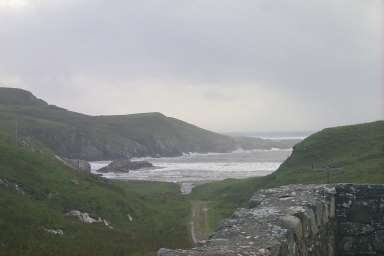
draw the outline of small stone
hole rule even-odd
[[[56,229],[58,230],[54,229],[45,229],[46,232],[54,235],[63,236],[64,234],[63,230],[61,229]]]

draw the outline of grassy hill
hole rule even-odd
[[[150,113],[114,116],[90,116],[69,111],[49,104],[35,97],[29,92],[20,89],[6,88],[0,88],[0,129],[6,132],[20,142],[24,140],[39,142],[57,154],[64,157],[91,160],[105,160],[139,156],[175,156],[190,152],[228,152],[243,147],[248,149],[255,148],[291,147],[296,141],[282,143],[274,141],[255,139],[234,138],[205,130],[191,124],[164,115],[160,113]]]
[[[113,182],[91,175],[78,172],[68,168],[49,155],[35,152],[15,147],[11,142],[9,137],[0,134],[0,256],[25,255],[25,256],[40,255],[153,255],[161,247],[187,247],[191,245],[188,227],[188,220],[190,212],[190,205],[179,193],[179,189],[175,184],[140,182]],[[101,223],[85,224],[75,217],[64,215],[71,210],[77,210],[88,213],[95,218],[99,217],[108,221],[113,229]],[[63,235],[52,234],[47,230],[64,231]]]
[[[295,146],[292,155],[282,164],[278,170],[269,176],[242,180],[227,180],[199,186],[194,189],[191,197],[196,200],[203,200],[211,202],[210,220],[211,228],[214,228],[221,219],[230,215],[235,208],[247,206],[247,202],[254,192],[259,189],[297,183],[309,184],[318,183],[384,183],[384,121],[377,121],[377,122],[332,128],[329,128],[314,134]]]
[[[184,152],[226,152],[236,149],[237,145],[232,138],[211,132],[172,118],[167,117],[159,113],[150,113],[119,116],[89,116],[69,111],[46,103],[24,90],[8,88],[0,88],[0,129],[4,130],[11,134],[15,134],[17,129],[19,138],[31,138],[44,144],[58,154],[65,157],[93,160],[113,159],[134,156],[180,155]]]

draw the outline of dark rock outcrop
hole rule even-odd
[[[114,161],[110,164],[102,169],[98,170],[98,172],[127,172],[140,169],[153,167],[153,166],[150,162],[144,161],[132,161],[128,159],[124,159],[122,160],[118,160]]]

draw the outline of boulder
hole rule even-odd
[[[132,161],[128,159],[124,159],[122,160],[118,160],[114,161],[110,164],[102,169],[98,170],[98,172],[128,172],[134,170],[138,170],[140,169],[153,167],[153,166],[150,162],[144,161]]]
[[[87,224],[97,223],[101,223],[108,227],[108,228],[113,229],[113,228],[110,223],[106,220],[99,217],[93,218],[90,214],[86,212],[82,212],[78,210],[71,210],[64,215],[67,216],[72,216],[78,218],[82,223]]]

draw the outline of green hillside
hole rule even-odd
[[[295,146],[292,155],[270,176],[240,180],[228,180],[202,185],[195,188],[190,196],[180,196],[178,185],[153,182],[113,182],[100,177],[79,172],[68,168],[55,158],[55,154],[71,158],[94,159],[107,159],[146,155],[176,155],[186,152],[230,151],[240,146],[247,148],[259,147],[268,148],[273,145],[265,141],[229,137],[208,131],[176,119],[167,117],[159,113],[152,113],[118,116],[87,116],[49,105],[28,92],[17,89],[0,88],[0,256],[33,255],[120,255],[153,256],[160,247],[179,248],[191,246],[189,226],[191,210],[190,202],[202,201],[208,205],[209,226],[212,230],[222,218],[227,217],[238,207],[246,207],[249,199],[255,191],[259,189],[295,183],[336,183],[343,182],[366,183],[384,183],[384,121],[326,129],[311,136]],[[111,225],[101,222],[90,224],[83,223],[77,218],[66,214],[74,209],[88,214],[95,219],[101,218]]]
[[[235,208],[247,206],[247,203],[252,194],[259,189],[297,183],[309,184],[318,183],[384,183],[384,121],[377,121],[377,122],[332,128],[325,129],[307,138],[303,141],[295,146],[292,154],[280,167],[277,171],[270,175],[265,177],[245,179],[243,180],[227,180],[199,186],[194,189],[191,197],[197,200],[211,201],[211,209],[210,213],[211,223],[211,228],[215,227],[222,218],[229,216],[233,212]]]
[[[384,183],[384,121],[378,121],[376,122],[356,125],[331,128],[326,129],[314,135],[295,146],[294,151],[290,158],[285,162],[273,176],[277,182],[286,182],[290,183],[305,182],[320,182],[329,183],[344,182],[367,183]]]
[[[113,182],[96,176],[78,172],[65,166],[55,158],[55,155],[92,160],[108,159],[147,155],[155,156],[166,155],[178,155],[184,152],[227,152],[238,148],[246,140],[226,136],[214,133],[176,119],[167,117],[159,113],[152,113],[118,116],[89,116],[73,112],[48,104],[26,91],[18,89],[0,88],[0,256],[29,255],[153,255],[160,247],[179,248],[191,246],[189,230],[190,208],[189,198],[181,196],[177,185],[153,182]],[[66,215],[73,210],[89,214],[91,218],[108,221],[111,227],[102,222],[90,224],[82,223],[78,218]],[[267,148],[277,146],[264,141],[247,142],[246,148],[256,146]]]
[[[68,168],[48,155],[29,151],[24,149],[16,148],[6,136],[0,134],[0,256],[25,255],[25,256],[58,255],[153,255],[161,247],[169,247],[174,248],[190,246],[190,238],[187,224],[190,212],[190,205],[179,193],[179,189],[175,184],[140,182],[113,182],[91,175],[81,173]],[[84,224],[78,218],[64,215],[72,210],[77,210],[88,213],[95,219],[99,217],[108,221],[113,229],[102,223]],[[63,235],[50,233],[49,230],[54,231],[63,230]]]
[[[177,119],[168,117],[160,113],[150,113],[114,116],[90,116],[73,112],[51,105],[35,97],[29,92],[20,89],[0,88],[0,130],[5,131],[21,144],[25,140],[41,143],[62,157],[90,160],[104,160],[143,156],[175,156],[190,152],[229,152],[242,147],[249,149],[254,148],[291,147],[296,141],[286,143],[257,139],[233,138],[205,130]]]

